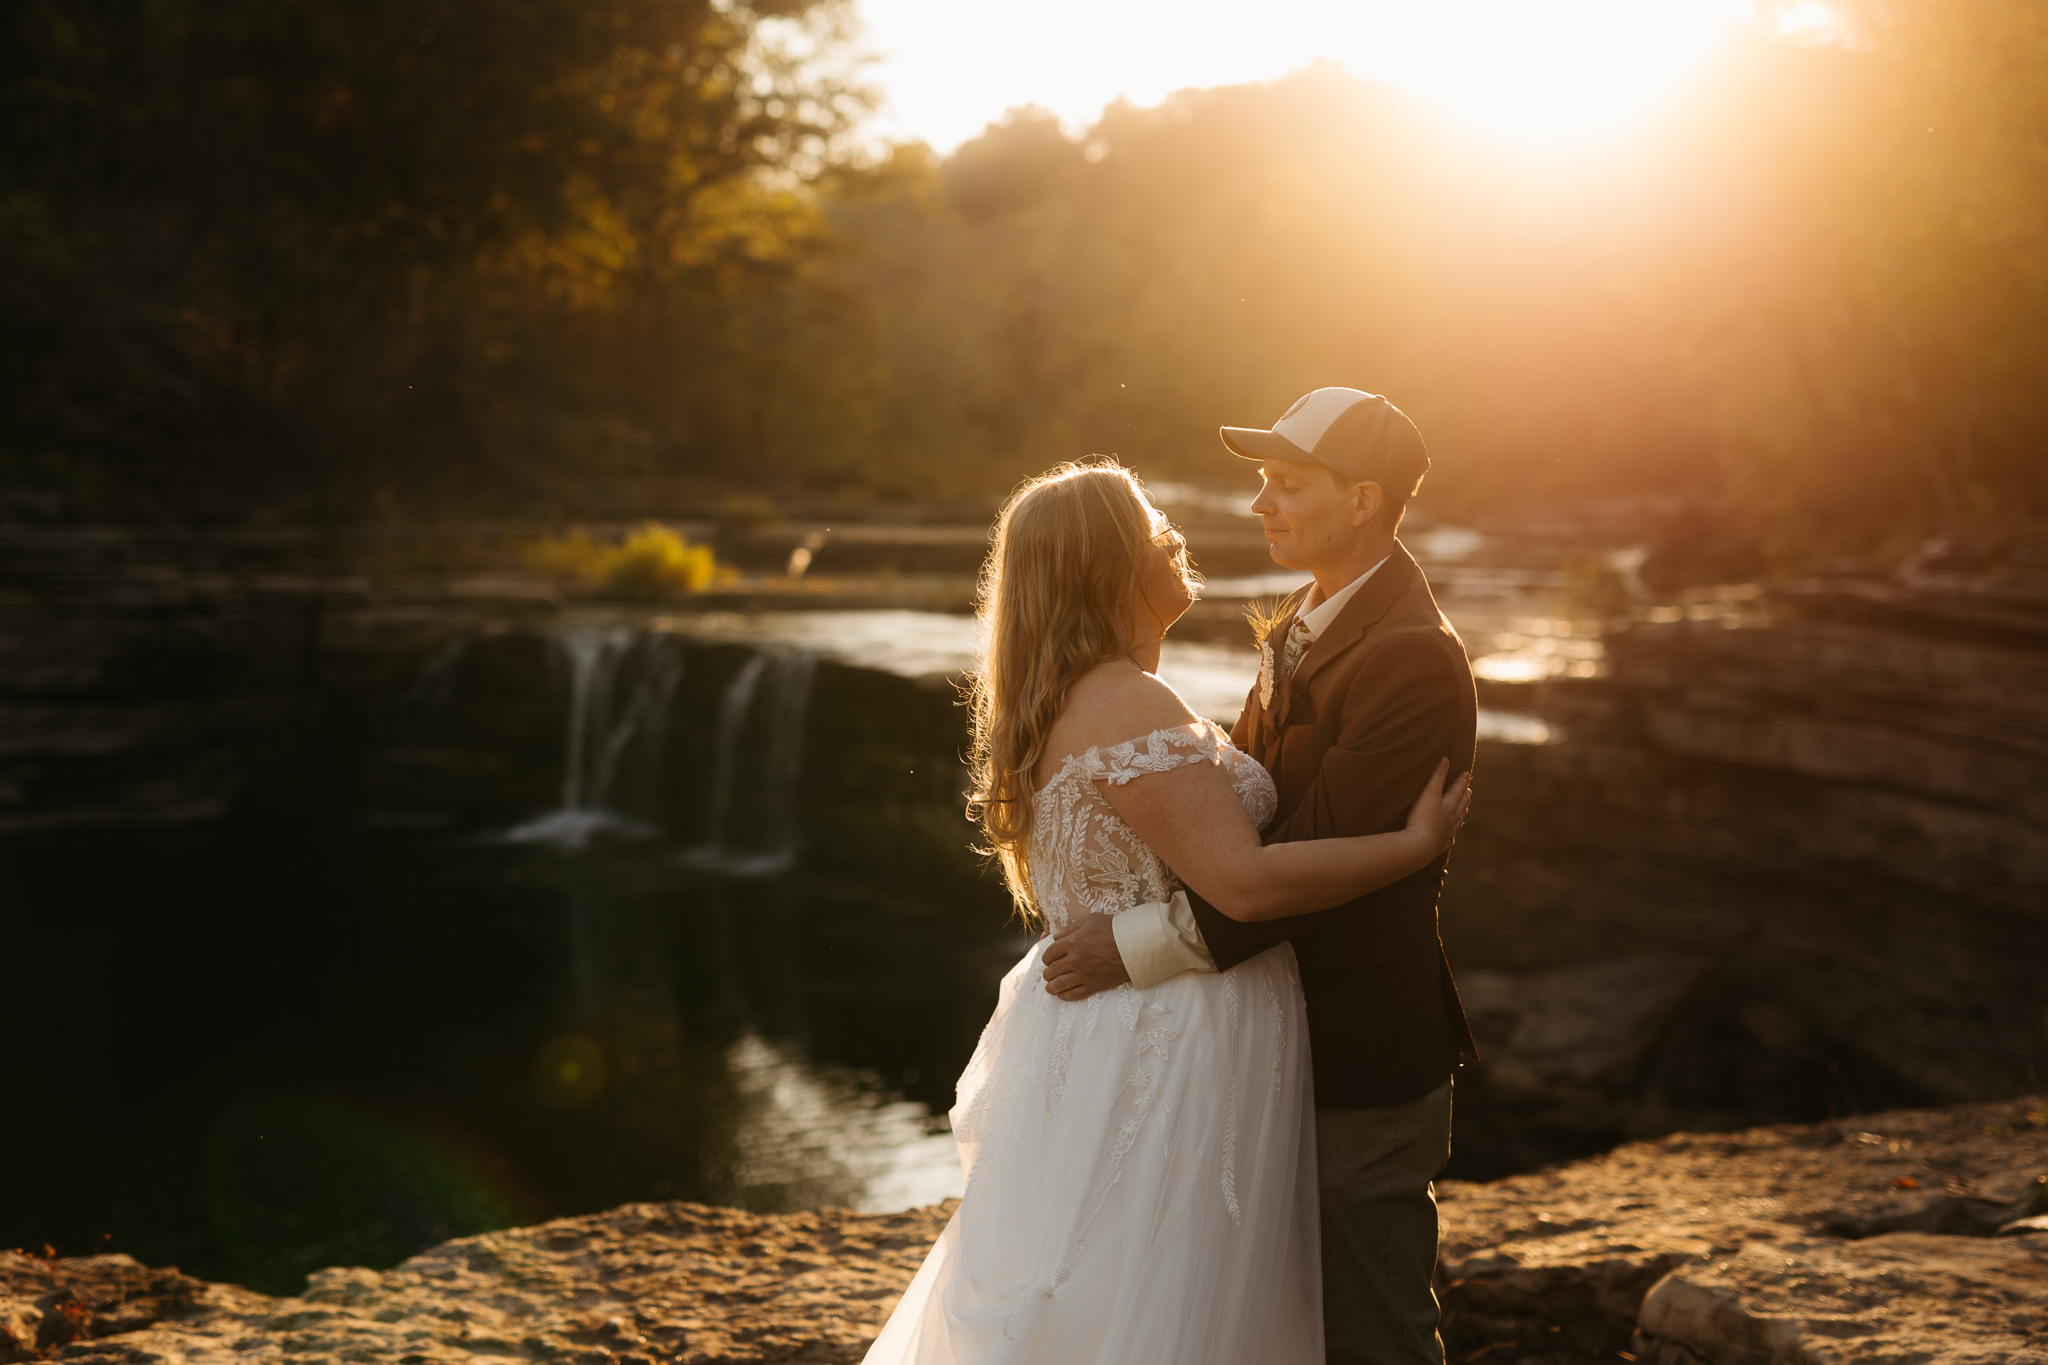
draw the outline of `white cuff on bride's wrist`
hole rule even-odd
[[[1142,990],[1186,971],[1216,971],[1184,892],[1177,892],[1169,902],[1148,902],[1114,915],[1111,926],[1120,956],[1134,986]]]

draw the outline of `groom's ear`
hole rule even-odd
[[[1353,490],[1354,506],[1352,519],[1354,527],[1362,528],[1372,522],[1386,505],[1387,499],[1383,488],[1377,481],[1364,481],[1355,485]]]

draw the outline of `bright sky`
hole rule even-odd
[[[1536,147],[1571,146],[1620,132],[1674,94],[1737,22],[1752,12],[1749,0],[1258,0],[855,0],[867,30],[867,47],[882,59],[870,70],[888,98],[875,131],[892,138],[920,137],[944,154],[1014,106],[1037,103],[1078,129],[1121,94],[1141,106],[1156,104],[1176,89],[1275,79],[1327,56],[1355,75],[1403,87],[1481,133]]]

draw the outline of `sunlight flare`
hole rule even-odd
[[[1753,6],[1748,0],[1437,0],[1427,4],[1374,0],[1276,0],[1253,13],[1221,0],[1118,0],[1114,3],[1050,0],[1026,10],[982,0],[863,0],[861,7],[886,101],[880,128],[887,136],[924,138],[943,153],[1013,107],[1034,103],[1080,128],[1118,97],[1150,106],[1178,89],[1275,79],[1320,59],[1335,61],[1354,74],[1408,90],[1463,126],[1512,145],[1566,147],[1620,133],[1670,98]]]
[[[1454,120],[1492,138],[1525,146],[1569,146],[1621,132],[1672,98],[1749,8],[1735,0],[1552,0],[1536,5],[1523,0],[1439,0],[1427,6],[1376,5],[1358,9],[1346,32],[1331,32],[1331,56],[1359,75],[1383,79],[1416,95]]]

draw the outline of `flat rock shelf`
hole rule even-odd
[[[951,1212],[950,1204],[884,1216],[835,1211],[767,1216],[692,1203],[631,1204],[603,1213],[450,1241],[384,1271],[340,1267],[313,1273],[299,1298],[279,1298],[152,1272],[119,1255],[43,1262],[16,1253],[0,1255],[0,1295],[38,1295],[0,1307],[0,1323],[12,1323],[17,1359],[38,1357],[116,1365],[223,1365],[256,1361],[392,1363],[575,1361],[580,1365],[723,1365],[727,1362],[858,1362]],[[142,1291],[155,1297],[139,1312],[128,1305]]]
[[[1966,1362],[2048,1365],[2048,1218],[2048,1101],[2034,1100],[1864,1115],[1815,1125],[1779,1125],[1723,1134],[1684,1133],[1621,1147],[1603,1156],[1485,1184],[1449,1182],[1439,1187],[1445,1230],[1439,1268],[1449,1360],[1556,1362],[1634,1360],[1649,1365],[1962,1365]]]
[[[1448,1358],[1459,1365],[1633,1360],[1651,1365],[2048,1365],[2048,1099],[1887,1113],[1722,1134],[1679,1134],[1556,1168],[1482,1184],[1440,1185],[1446,1233],[1440,1267]],[[331,1362],[577,1361],[577,1365],[858,1361],[950,1212],[950,1204],[886,1216],[830,1211],[779,1216],[676,1203],[647,1204],[447,1242],[386,1271],[339,1267],[314,1273],[301,1297],[274,1298],[109,1256],[50,1260],[0,1253],[0,1360],[47,1359],[129,1365],[262,1361]]]

